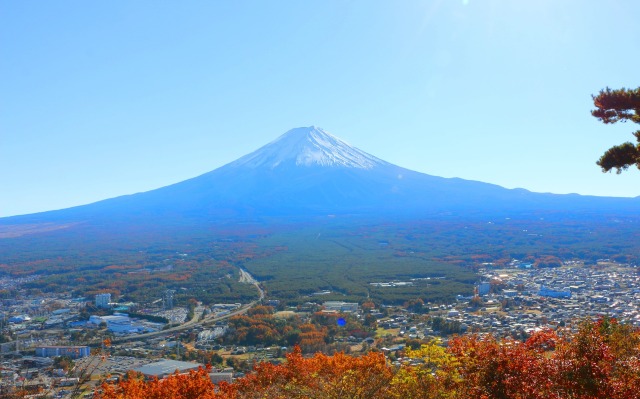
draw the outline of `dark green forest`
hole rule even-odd
[[[368,297],[384,303],[401,303],[410,299],[421,298],[426,301],[452,301],[457,294],[470,295],[478,268],[485,262],[504,266],[514,259],[541,265],[554,264],[548,259],[594,261],[604,258],[624,263],[638,263],[640,251],[640,218],[590,215],[578,217],[549,212],[528,217],[448,215],[418,219],[375,220],[353,216],[292,220],[266,220],[244,224],[235,223],[138,226],[134,229],[116,224],[98,226],[81,224],[60,230],[0,239],[0,273],[4,276],[23,277],[37,275],[36,279],[22,285],[29,293],[48,292],[71,292],[75,296],[88,296],[100,292],[111,292],[118,300],[146,302],[159,298],[162,289],[175,289],[178,303],[194,298],[206,303],[250,301],[257,298],[257,290],[252,285],[239,283],[239,268],[243,267],[261,282],[269,298],[293,304],[309,301],[339,300],[362,301]],[[411,286],[375,287],[371,283],[410,282]],[[326,295],[312,295],[321,291],[331,291]]]

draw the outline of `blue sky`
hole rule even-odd
[[[428,174],[469,179],[544,192],[623,196],[640,196],[640,171],[633,169],[621,175],[601,173],[595,162],[608,147],[632,139],[631,132],[638,127],[627,124],[605,126],[590,116],[591,96],[602,88],[636,87],[640,86],[640,3],[636,1],[538,0],[380,1],[373,0],[245,1],[55,1],[3,0],[0,4],[0,217],[68,207],[164,186],[207,172],[260,147],[293,127],[316,125],[384,160]]]

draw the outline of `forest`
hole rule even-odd
[[[29,295],[44,292],[69,292],[78,297],[109,291],[116,300],[142,302],[158,299],[163,289],[176,289],[176,304],[185,304],[192,298],[207,304],[219,302],[249,302],[259,295],[252,285],[239,283],[239,267],[245,268],[262,284],[269,299],[278,299],[289,306],[308,301],[340,300],[361,302],[368,297],[378,302],[400,304],[414,298],[442,302],[452,301],[457,294],[470,295],[477,279],[475,271],[484,264],[505,265],[515,258],[541,267],[557,265],[562,261],[578,259],[588,263],[604,258],[637,265],[640,249],[640,219],[616,215],[574,217],[550,212],[529,216],[489,215],[448,215],[390,220],[358,217],[330,217],[294,220],[266,220],[249,223],[138,226],[125,231],[123,225],[76,226],[58,231],[0,239],[0,275],[17,277],[36,276],[34,280],[23,285]],[[408,284],[384,287],[376,283],[403,282]]]

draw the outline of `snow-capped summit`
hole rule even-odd
[[[377,166],[388,165],[387,163],[350,145],[320,128],[314,126],[297,128],[290,130],[272,142],[245,156],[232,163],[233,166],[242,166],[252,168],[264,168],[273,169],[284,166],[310,166],[341,167],[363,169],[371,169]]]

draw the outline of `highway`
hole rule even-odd
[[[196,308],[193,318],[183,324],[160,331],[142,334],[131,335],[112,338],[111,342],[115,344],[130,341],[144,340],[150,338],[165,336],[177,332],[187,330],[194,327],[210,325],[222,320],[238,315],[245,314],[246,312],[264,299],[265,293],[259,282],[250,274],[245,269],[240,269],[240,282],[253,284],[259,292],[259,299],[243,305],[239,308],[221,316],[209,315],[205,316],[202,320],[199,320],[203,312],[201,308]]]

